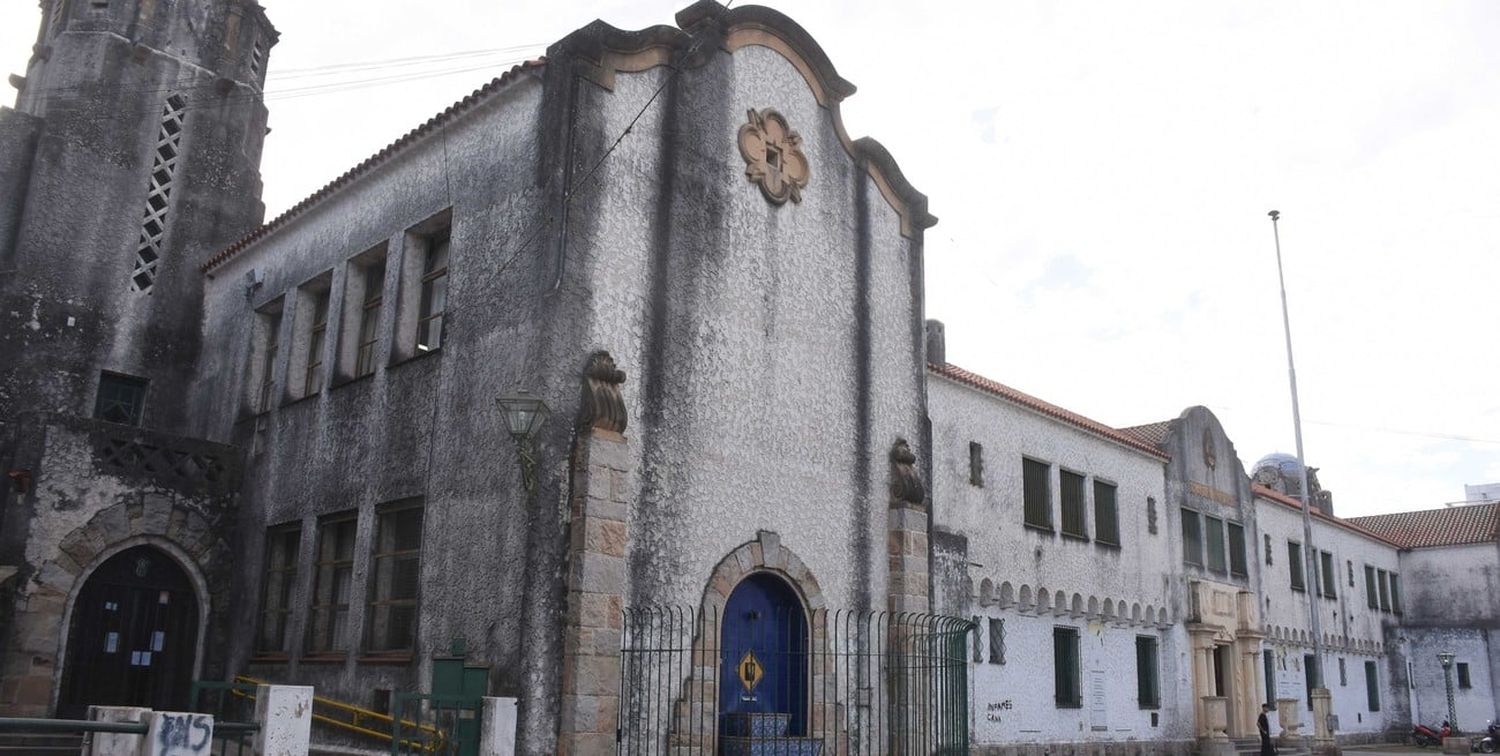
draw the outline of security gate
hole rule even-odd
[[[925,614],[815,610],[809,613],[776,585],[745,580],[720,611],[674,607],[628,608],[623,615],[619,755],[797,756],[851,756],[857,754],[968,754],[969,714],[966,650],[971,621]]]

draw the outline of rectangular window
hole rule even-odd
[[[1050,465],[1023,457],[1023,481],[1024,521],[1026,525],[1043,529],[1052,530],[1050,499]]]
[[[1201,526],[1200,514],[1196,511],[1187,509],[1181,509],[1184,558],[1186,564],[1199,566],[1203,565]]]
[[[1388,573],[1383,570],[1377,570],[1377,574],[1379,590],[1379,609],[1382,611],[1390,611]]]
[[[1376,661],[1366,661],[1364,665],[1365,670],[1367,693],[1367,708],[1371,713],[1380,711],[1379,683]]]
[[[295,587],[301,527],[299,522],[268,528],[266,535],[262,605],[256,650],[267,653],[283,653],[290,650],[287,646],[287,633]]]
[[[1346,571],[1348,587],[1352,588],[1355,587],[1355,573],[1351,560],[1346,560]]]
[[[1332,554],[1325,551],[1320,553],[1321,590],[1320,595],[1326,598],[1336,598],[1337,576]]]
[[[380,317],[383,303],[383,290],[385,274],[385,262],[382,258],[361,267],[363,283],[362,290],[362,303],[357,340],[354,376],[359,377],[374,373],[378,349]]]
[[[282,314],[279,305],[275,312],[261,312],[261,325],[263,329],[261,344],[259,385],[256,406],[257,411],[265,412],[270,410],[277,398],[275,391],[275,366],[279,345]]]
[[[1055,704],[1057,708],[1081,708],[1080,663],[1080,653],[1079,634],[1076,628],[1062,627],[1055,627],[1053,632],[1054,660]]]
[[[1207,547],[1207,566],[1211,571],[1223,573],[1226,569],[1226,553],[1223,521],[1217,517],[1204,516],[1204,524]]]
[[[1314,656],[1310,654],[1304,654],[1303,666],[1305,689],[1305,695],[1304,699],[1307,708],[1310,712],[1313,709],[1311,691],[1317,687],[1315,669]]]
[[[347,634],[357,526],[357,514],[353,511],[322,517],[318,524],[318,536],[315,562],[313,602],[309,620],[309,638],[308,651],[313,654],[342,652],[347,650]]]
[[[309,318],[310,328],[308,334],[303,385],[303,396],[310,396],[319,392],[323,382],[323,364],[325,348],[330,294],[328,290],[312,293],[311,305],[312,309]]]
[[[973,662],[977,664],[983,662],[985,658],[984,653],[984,618],[977,616],[973,616],[970,620],[974,623],[973,648]]]
[[[420,576],[423,512],[421,500],[412,500],[385,506],[378,512],[372,558],[371,583],[367,620],[369,637],[368,650],[373,653],[408,652],[414,649]]]
[[[1364,568],[1368,607],[1371,609],[1379,609],[1378,593],[1375,568],[1365,564]]]
[[[1229,522],[1227,526],[1230,572],[1234,575],[1244,577],[1248,574],[1245,536],[1243,526],[1238,523]]]
[[[1136,636],[1136,655],[1138,706],[1142,709],[1157,709],[1160,705],[1158,661],[1158,642],[1156,638],[1147,636]]]
[[[988,646],[989,662],[993,664],[1006,664],[1006,658],[1004,619],[990,618],[988,628]]]
[[[972,486],[983,487],[983,465],[982,446],[977,442],[969,442],[969,481]]]
[[[1400,598],[1399,575],[1395,573],[1389,573],[1389,588],[1392,611],[1397,614],[1401,614],[1402,610]]]
[[[1341,656],[1338,660],[1340,687],[1347,686],[1347,682],[1346,659]]]
[[[1093,485],[1095,537],[1097,542],[1115,545],[1120,544],[1116,490],[1114,485],[1096,480]]]
[[[1298,542],[1288,541],[1288,558],[1290,577],[1290,587],[1294,590],[1305,591],[1304,568],[1301,546]]]
[[[1084,538],[1088,536],[1085,512],[1086,506],[1086,480],[1084,476],[1065,470],[1060,470],[1061,521],[1061,531],[1065,534]]]
[[[443,330],[443,319],[446,308],[450,243],[450,232],[445,229],[438,234],[429,238],[423,264],[419,305],[416,348],[419,353],[435,350],[441,345]]]
[[[1469,664],[1464,662],[1460,662],[1456,663],[1457,671],[1458,688],[1468,689],[1472,687]]]
[[[1272,650],[1267,649],[1262,652],[1264,691],[1266,696],[1265,703],[1270,704],[1274,707],[1276,695],[1276,673],[1275,656]]]
[[[1273,549],[1271,536],[1267,534],[1263,536],[1264,540],[1264,545],[1265,563],[1269,566],[1273,565]]]
[[[94,418],[109,422],[137,426],[141,425],[148,381],[143,378],[107,372],[101,372],[96,399]]]

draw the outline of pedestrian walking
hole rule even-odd
[[[1277,751],[1275,746],[1271,739],[1268,714],[1272,709],[1272,705],[1268,704],[1262,704],[1261,709],[1257,722],[1260,739],[1260,756],[1276,756]]]

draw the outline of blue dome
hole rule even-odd
[[[1265,456],[1255,463],[1252,469],[1252,473],[1267,467],[1273,467],[1283,474],[1290,476],[1298,474],[1300,469],[1296,456],[1288,453],[1276,452]]]

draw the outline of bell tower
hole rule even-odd
[[[14,109],[0,107],[0,355],[0,425],[35,411],[99,418],[175,432],[185,429],[187,412],[180,401],[199,352],[202,294],[200,266],[207,256],[253,229],[264,218],[259,168],[268,115],[261,92],[277,33],[256,0],[42,0],[43,18],[26,74],[9,78],[18,91]]]

